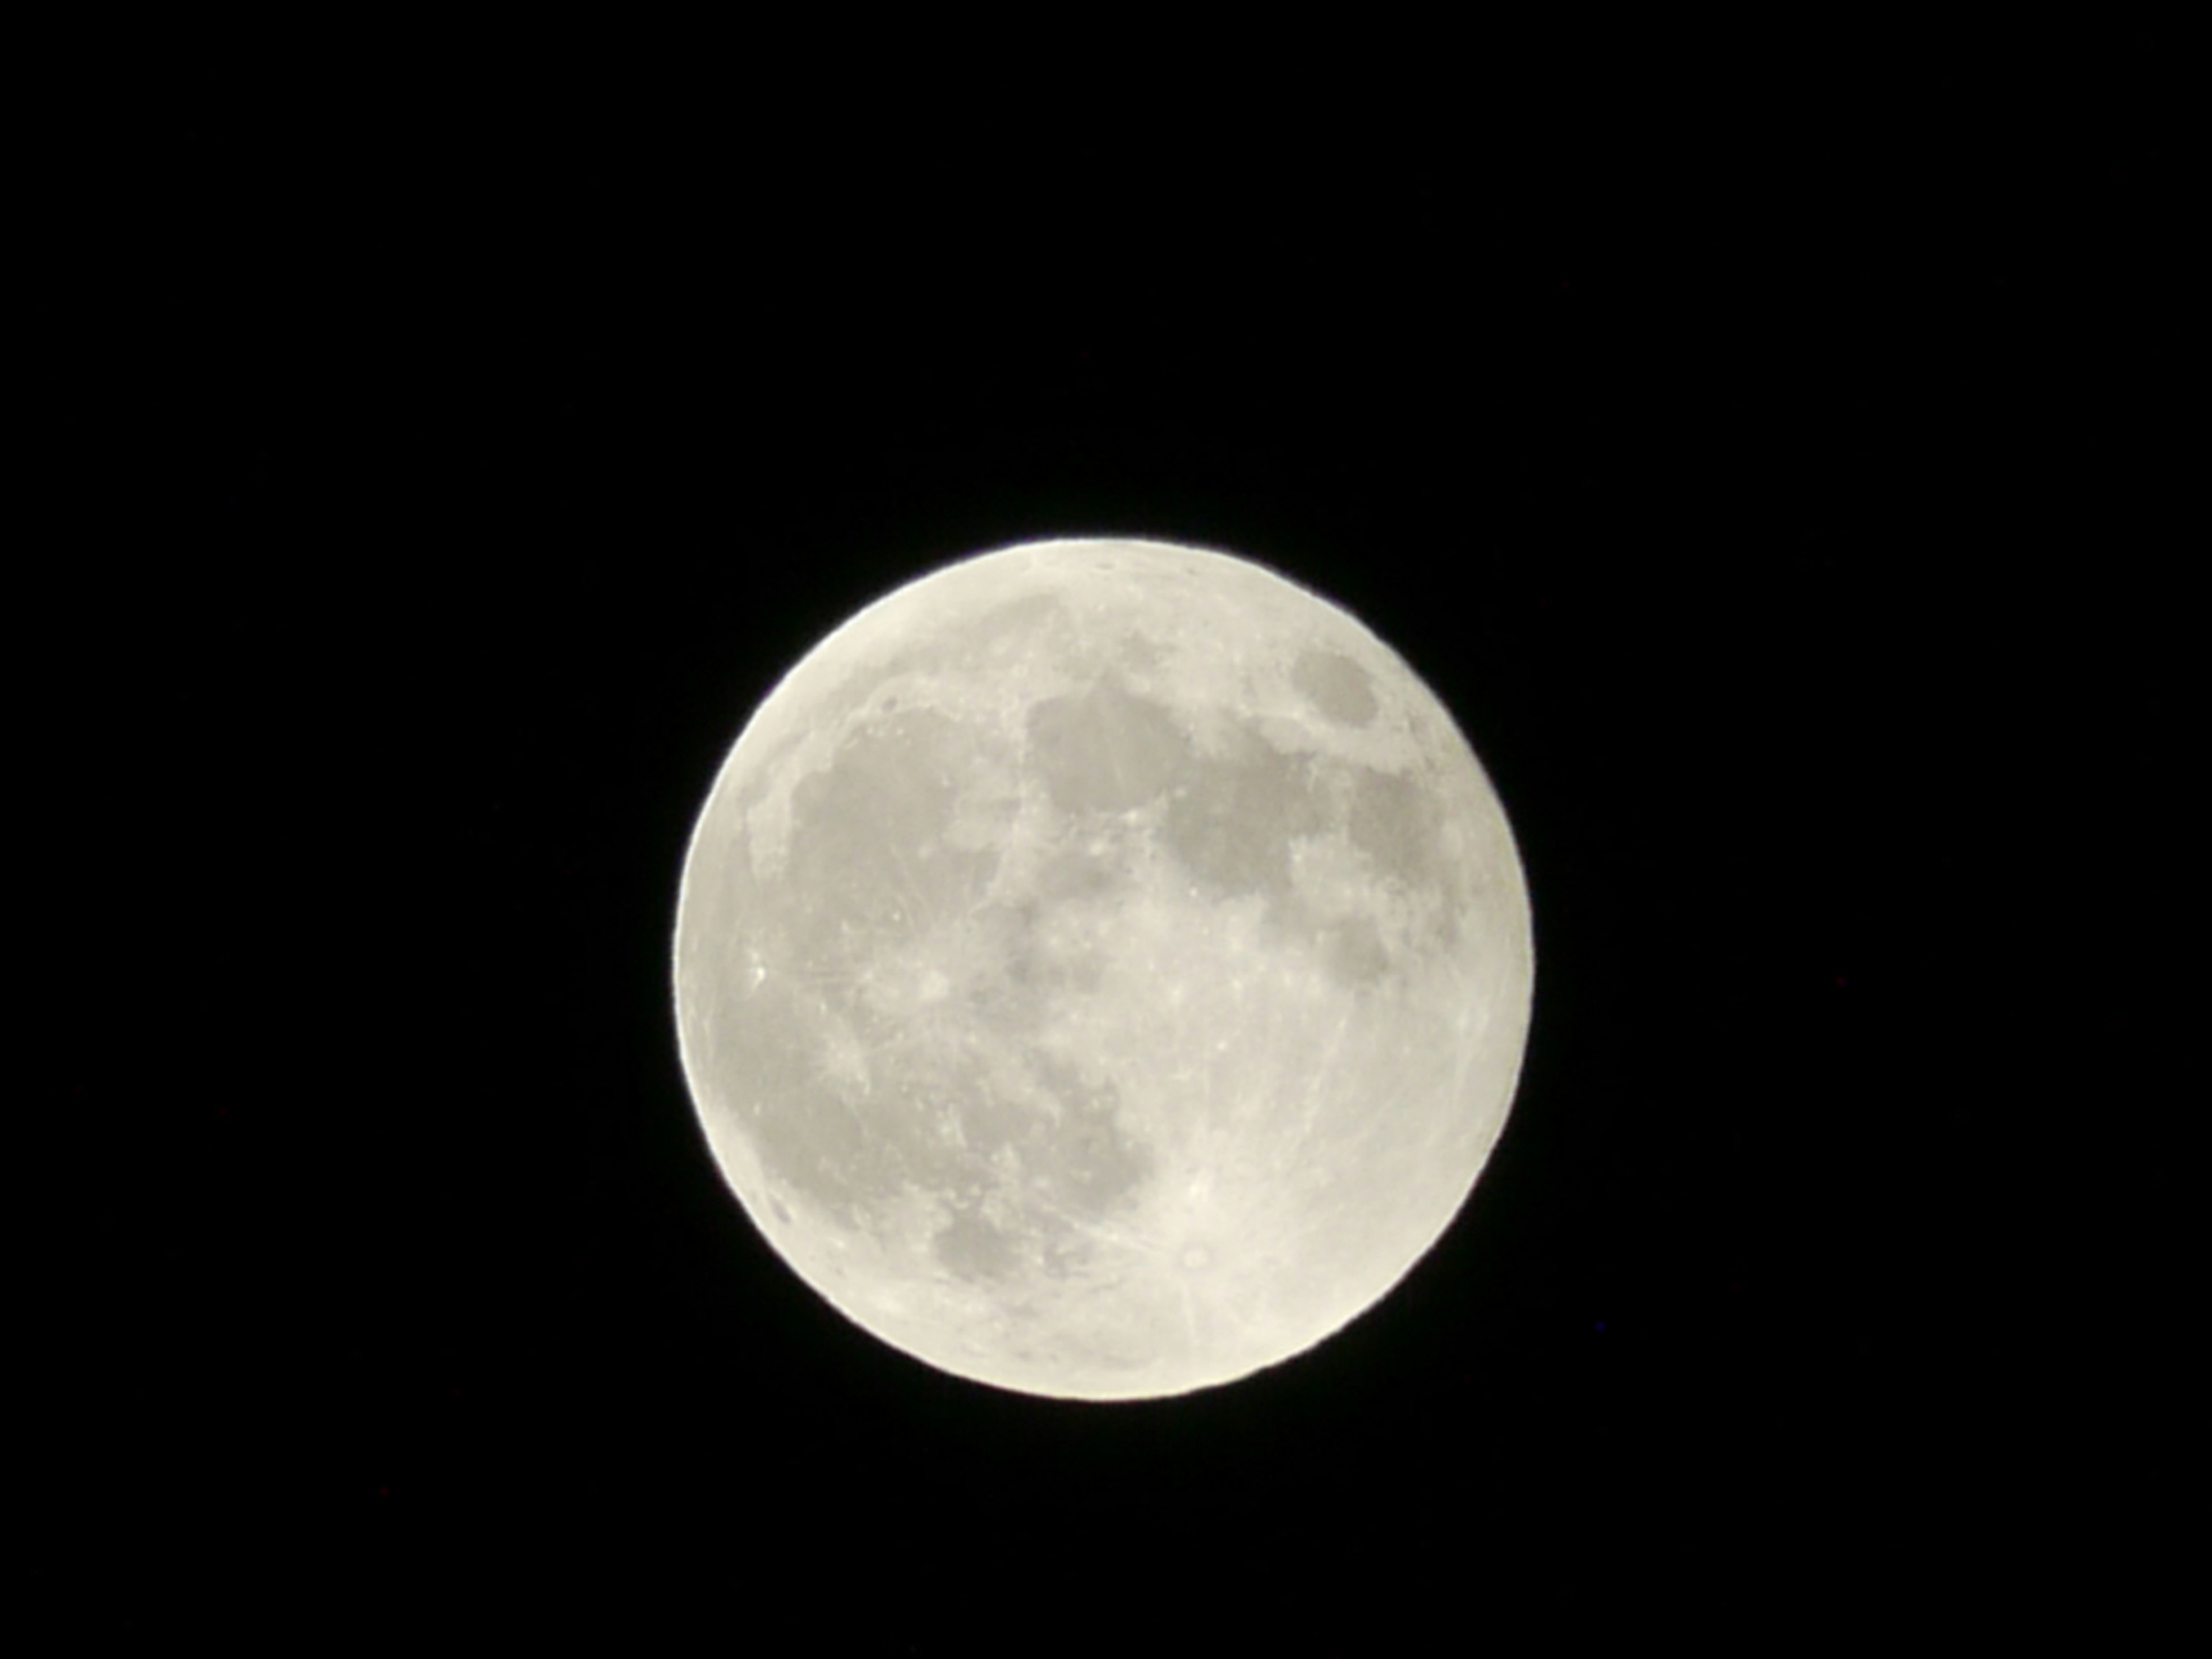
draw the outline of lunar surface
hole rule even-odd
[[[1250,562],[1159,543],[1060,540],[1016,546],[951,565],[890,594],[838,628],[786,677],[741,732],[697,820],[683,872],[673,954],[680,1057],[712,1156],[764,1239],[805,1282],[867,1332],[941,1370],[1025,1394],[1100,1401],[1170,1395],[1230,1382],[1310,1349],[1384,1296],[1442,1234],[1468,1196],[1507,1117],[1532,1006],[1533,949],[1525,882],[1502,806],[1452,719],[1400,658],[1344,611]]]

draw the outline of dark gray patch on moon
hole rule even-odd
[[[1073,1072],[1041,1057],[1038,1074],[1060,1109],[1059,1121],[1038,1119],[1035,1139],[1023,1150],[1024,1167],[1041,1181],[1055,1205],[1088,1219],[1100,1218],[1141,1189],[1156,1168],[1154,1154],[1144,1143],[1127,1135],[1118,1121],[1119,1097],[1110,1085],[1091,1084]]]
[[[1322,934],[1322,962],[1328,973],[1341,984],[1361,988],[1375,986],[1385,978],[1390,968],[1390,957],[1374,921],[1364,916],[1354,916],[1329,926]]]
[[[1155,799],[1191,760],[1191,748],[1171,715],[1157,704],[1135,696],[1109,678],[1078,694],[1045,699],[1034,705],[1028,714],[1029,757],[1056,807],[1072,813],[1115,812],[1139,807]]]
[[[1115,647],[1115,659],[1124,666],[1141,674],[1158,669],[1165,659],[1165,653],[1157,643],[1141,634],[1131,633],[1122,636]]]
[[[1293,687],[1325,718],[1346,726],[1363,727],[1373,720],[1378,707],[1368,673],[1356,663],[1339,654],[1310,647],[1301,653],[1293,665],[1290,677]]]
[[[1084,851],[1063,850],[1050,856],[1040,866],[1034,878],[1035,897],[1038,904],[1047,906],[1065,901],[1095,898],[1119,885],[1122,878],[1113,863],[1103,858]]]
[[[997,863],[996,852],[945,845],[963,782],[978,767],[978,746],[974,732],[942,713],[908,708],[886,715],[850,738],[828,769],[801,780],[793,790],[791,850],[781,893],[799,897],[813,909],[793,926],[793,942],[814,969],[828,969],[836,958],[848,927],[875,937],[891,928],[915,929],[935,916],[959,914],[979,896]]]
[[[969,1154],[985,1159],[1002,1148],[1018,1140],[1033,1125],[1034,1109],[1018,1102],[1004,1098],[977,1077],[963,1094],[957,1113],[960,1137]]]
[[[1419,891],[1434,889],[1445,875],[1439,844],[1439,826],[1436,800],[1416,777],[1361,769],[1356,771],[1346,827],[1352,841],[1382,876],[1396,878]]]
[[[959,1278],[970,1280],[1005,1279],[1019,1267],[1019,1253],[1001,1232],[976,1216],[963,1213],[933,1237],[932,1251],[939,1261]]]
[[[1245,732],[1230,757],[1193,768],[1170,803],[1162,839],[1185,867],[1217,896],[1259,893],[1279,902],[1290,892],[1289,854],[1291,838],[1327,828],[1327,808],[1316,792],[1309,763]]]
[[[1423,774],[1399,775],[1355,768],[1346,828],[1350,839],[1381,878],[1422,904],[1414,941],[1419,951],[1448,950],[1458,942],[1470,898],[1470,873],[1445,849],[1443,829],[1449,801],[1435,781]]]

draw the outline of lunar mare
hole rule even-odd
[[[680,1056],[708,1147],[748,1216],[799,1276],[858,1325],[926,1364],[997,1387],[1100,1401],[1167,1395],[1229,1382],[1313,1347],[1387,1293],[1450,1224],[1501,1133],[1518,1076],[1530,1012],[1534,958],[1525,881],[1503,808],[1452,719],[1401,659],[1344,611],[1261,567],[1226,555],[1155,542],[1029,543],[947,566],[865,608],[793,668],[742,731],[697,820],[683,872],[673,951]]]

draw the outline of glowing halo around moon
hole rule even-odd
[[[1152,542],[1059,539],[1014,546],[946,566],[887,595],[838,628],[787,674],[742,731],[697,818],[682,873],[672,968],[680,1059],[707,1141],[726,1182],[776,1255],[840,1312],[888,1344],[943,1371],[1027,1394],[1097,1401],[1165,1396],[1230,1382],[1310,1349],[1386,1295],[1442,1235],[1469,1194],[1507,1118],[1532,1008],[1533,943],[1525,879],[1501,804],[1450,716],[1401,659],[1345,611],[1260,566],[1217,552]]]

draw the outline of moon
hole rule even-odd
[[[1501,802],[1451,716],[1402,659],[1344,610],[1258,564],[1214,550],[1148,541],[1054,539],[1009,547],[945,566],[862,609],[791,669],[742,730],[698,815],[683,866],[672,950],[677,1041],[705,1141],[726,1183],[775,1255],[834,1308],[884,1342],[939,1370],[1024,1394],[1096,1401],[1172,1396],[1231,1382],[1310,1350],[1387,1295],[1453,1222],[1503,1129],[1519,1075],[1532,1006],[1534,949],[1526,879]]]

